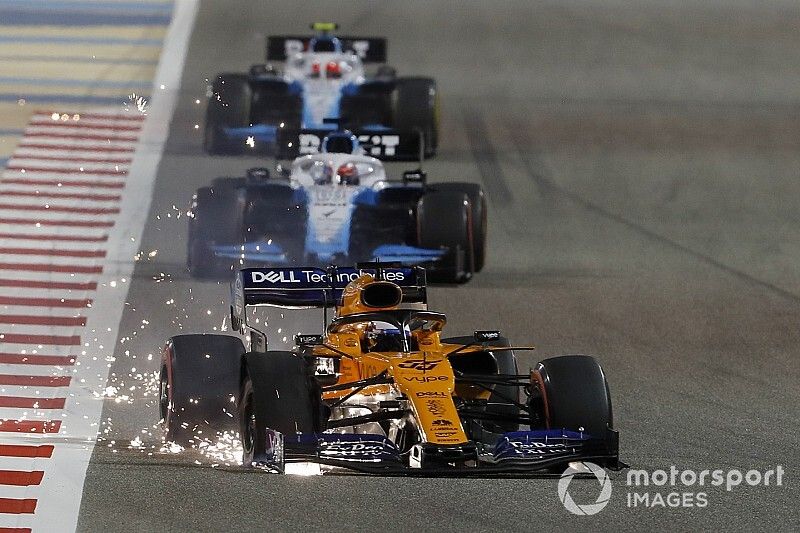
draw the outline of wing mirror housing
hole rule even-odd
[[[420,184],[425,185],[427,178],[427,173],[420,169],[415,170],[405,171],[402,178],[404,184]]]
[[[295,344],[298,346],[318,346],[324,344],[324,336],[317,334],[296,334],[294,337]]]
[[[495,341],[500,338],[500,332],[497,330],[476,330],[474,333],[474,338],[477,342],[481,343],[485,343]]]
[[[270,173],[268,169],[260,167],[255,167],[247,170],[246,177],[248,183],[257,183],[265,181],[270,178]]]

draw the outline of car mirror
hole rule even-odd
[[[270,178],[270,173],[268,169],[259,167],[247,169],[246,177],[248,182],[259,182],[267,180]]]
[[[419,169],[416,170],[406,171],[403,174],[403,181],[405,184],[414,183],[425,184],[427,177],[427,173]]]
[[[295,344],[299,346],[316,346],[324,344],[324,336],[316,334],[296,334],[294,338]]]

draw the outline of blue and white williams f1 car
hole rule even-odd
[[[267,43],[267,64],[252,66],[249,73],[220,73],[209,88],[204,141],[205,151],[214,154],[236,154],[246,152],[269,152],[277,146],[292,144],[301,155],[316,137],[317,141],[334,128],[324,118],[347,118],[349,126],[364,144],[371,139],[378,153],[393,159],[415,159],[417,154],[417,140],[412,140],[401,146],[382,145],[384,135],[392,139],[399,133],[409,140],[413,134],[424,138],[424,155],[429,157],[435,154],[438,136],[438,103],[435,80],[422,77],[398,77],[391,67],[386,66],[386,40],[381,38],[337,37],[330,34],[337,26],[328,22],[311,25],[318,33],[314,36],[269,36]],[[372,73],[367,72],[366,64],[383,64]],[[299,141],[284,142],[285,138],[296,139],[302,131]]]
[[[485,260],[487,212],[485,197],[480,185],[460,182],[429,184],[422,170],[406,171],[401,178],[390,178],[379,159],[365,154],[355,135],[347,130],[329,133],[318,147],[323,151],[296,158],[290,168],[271,173],[268,169],[251,169],[244,178],[217,178],[210,186],[199,189],[193,199],[189,227],[188,268],[194,277],[227,277],[236,268],[266,265],[281,266],[300,264],[326,265],[376,260],[396,262],[406,265],[424,265],[433,281],[452,283],[465,282],[482,269]]]

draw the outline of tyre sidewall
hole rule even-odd
[[[199,435],[203,438],[215,439],[217,432],[233,431],[237,429],[231,416],[235,410],[235,404],[229,400],[238,398],[241,356],[244,352],[244,346],[239,338],[225,335],[183,335],[170,338],[162,352],[160,392],[163,389],[163,379],[166,378],[168,406],[161,406],[167,440],[186,446]]]
[[[582,429],[596,438],[606,438],[608,429],[613,428],[613,415],[609,389],[603,370],[593,357],[582,355],[570,355],[550,358],[540,362],[534,370],[534,377],[544,389],[545,410],[549,428],[576,431]]]
[[[425,193],[417,205],[417,235],[418,245],[423,248],[436,249],[446,248],[447,252],[443,257],[428,268],[428,279],[433,282],[456,283],[463,283],[471,279],[474,269],[474,257],[472,221],[472,213],[468,196],[460,191],[438,191],[432,190]]]
[[[312,434],[321,430],[319,392],[314,386],[308,365],[302,357],[291,352],[276,352],[250,352],[244,355],[244,368],[238,404],[238,417],[241,437],[245,438],[247,408],[251,405],[255,416],[255,428],[257,433],[254,440],[254,448],[243,452],[243,466],[251,466],[253,461],[258,462],[265,452],[267,429],[278,431],[288,438],[293,438],[297,433]]]
[[[212,95],[208,103],[204,131],[204,149],[210,154],[227,154],[244,152],[245,143],[226,138],[222,132],[222,128],[234,128],[247,127],[250,122],[250,110],[252,99],[252,92],[248,75],[239,73],[228,73],[218,75],[212,86]]]
[[[236,245],[242,242],[244,207],[245,202],[240,196],[239,189],[232,187],[206,188],[198,189],[195,209],[189,224],[189,234],[187,254],[187,265],[192,276],[199,278],[213,278],[230,274],[233,262],[218,260],[213,256],[212,245]]]
[[[397,79],[393,96],[393,124],[395,128],[406,131],[420,129],[425,133],[425,152],[426,158],[434,155],[438,146],[438,93],[435,82],[432,78],[410,77]]]
[[[431,184],[430,189],[438,191],[447,191],[462,192],[468,196],[472,214],[472,229],[474,256],[474,266],[475,272],[480,272],[483,268],[485,263],[487,243],[488,221],[487,204],[485,195],[482,187],[478,184],[459,182],[453,183],[443,183]]]

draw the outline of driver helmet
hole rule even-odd
[[[336,182],[341,185],[359,185],[360,181],[360,178],[357,166],[352,161],[344,164],[340,165],[336,173]]]
[[[318,170],[312,169],[312,175],[315,185],[325,185],[333,183],[334,171],[334,167],[332,162],[318,162],[315,166],[319,169],[321,165],[321,172]]]
[[[371,322],[365,327],[363,337],[364,347],[366,351],[392,351],[402,349],[402,334],[393,325],[382,322]]]

